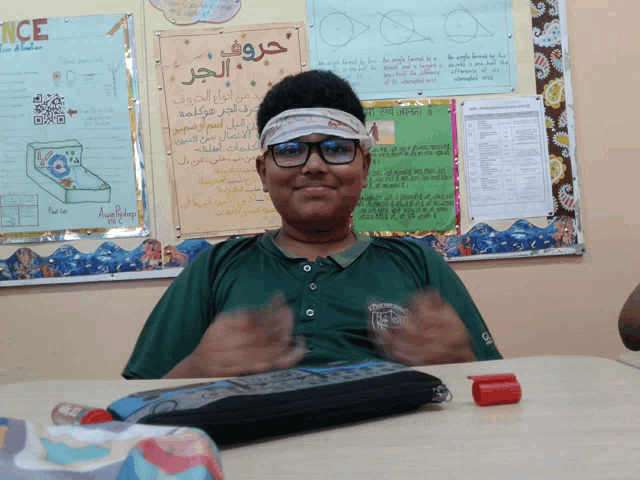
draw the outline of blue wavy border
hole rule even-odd
[[[203,239],[186,240],[178,245],[167,245],[162,249],[160,242],[153,239],[146,239],[136,249],[129,251],[123,249],[113,242],[103,242],[94,253],[85,254],[70,245],[63,245],[50,256],[42,257],[29,248],[25,247],[19,249],[6,260],[0,260],[0,281],[17,280],[57,277],[69,277],[155,270],[185,266],[201,252],[213,244]],[[556,217],[548,227],[537,227],[526,220],[518,220],[506,231],[497,231],[485,223],[476,225],[467,234],[456,236],[433,235],[420,238],[402,237],[408,240],[426,243],[446,258],[465,257],[476,255],[496,254],[570,247],[576,245],[577,237],[573,219],[566,217]]]
[[[484,223],[476,225],[466,234],[454,236],[438,235],[432,235],[419,238],[408,236],[402,238],[427,244],[446,258],[528,251],[570,247],[577,244],[577,236],[573,219],[566,217],[556,217],[548,227],[537,227],[527,220],[517,220],[511,227],[504,231],[499,231]],[[197,240],[186,240],[177,246],[169,245],[165,247],[165,267],[171,267],[184,266],[194,259],[196,255],[212,244],[203,239]]]
[[[196,257],[199,253],[212,245],[207,240],[201,239],[193,239],[191,240],[186,240],[176,246],[170,245],[165,246],[164,252],[165,256],[165,265],[167,268],[176,267],[181,267],[186,265]]]
[[[126,272],[145,271],[163,269],[161,243],[153,239],[146,239],[136,249],[129,251],[122,248],[113,242],[104,242],[92,253],[83,253],[70,245],[64,245],[59,248],[50,256],[40,256],[31,249],[27,247],[20,248],[6,260],[0,261],[0,281],[36,279],[44,278],[86,276]]]
[[[476,225],[466,234],[455,236],[429,236],[413,240],[426,243],[446,258],[466,257],[476,255],[497,254],[570,247],[576,245],[577,237],[574,220],[569,217],[556,217],[548,227],[537,227],[526,220],[518,220],[508,229],[504,231],[499,231],[484,223]]]

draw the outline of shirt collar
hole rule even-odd
[[[343,268],[347,268],[352,263],[366,250],[371,241],[370,236],[355,232],[356,243],[347,249],[339,253],[327,256],[330,258]],[[279,230],[280,229],[274,229],[272,230],[266,230],[266,234],[262,236],[261,242],[270,250],[275,249],[287,258],[292,259],[306,259],[305,257],[299,256],[285,251],[275,243],[274,239]]]

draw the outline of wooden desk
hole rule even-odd
[[[453,399],[451,403],[426,407],[420,412],[228,449],[222,451],[223,468],[228,479],[362,479],[381,478],[397,480],[430,478],[475,479],[628,479],[640,477],[640,377],[635,370],[612,360],[592,357],[547,356],[465,364],[426,367],[422,369],[440,377],[452,391]],[[183,380],[159,381],[44,381],[0,386],[0,415],[50,423],[49,414],[54,404],[64,400],[104,407],[110,402],[127,394],[147,389],[190,383]],[[487,407],[476,407],[471,396],[471,382],[466,375],[514,372],[523,387],[523,398],[519,404]]]

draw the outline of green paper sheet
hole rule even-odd
[[[359,204],[354,213],[354,228],[360,232],[387,232],[449,231],[456,229],[455,194],[453,164],[453,139],[450,106],[445,105],[380,107],[365,108],[367,130],[377,139],[377,145],[371,149],[372,162],[368,178],[368,186],[363,190]]]

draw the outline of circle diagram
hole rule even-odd
[[[322,39],[328,45],[335,47],[341,47],[347,44],[353,38],[354,30],[354,25],[350,18],[342,13],[336,12],[328,15],[322,19],[319,32]]]
[[[384,15],[380,23],[380,32],[383,38],[390,44],[400,44],[408,42],[414,33],[414,22],[410,15],[403,11],[397,10],[393,10]]]
[[[466,43],[474,39],[478,33],[479,25],[478,21],[471,15],[467,11],[462,9],[452,11],[448,14],[445,20],[445,32],[450,39],[457,43]]]

